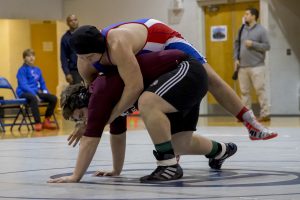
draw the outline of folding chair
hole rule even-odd
[[[13,99],[1,99],[0,102],[0,107],[3,111],[7,110],[11,110],[10,115],[3,114],[5,115],[0,117],[0,123],[1,129],[4,133],[5,131],[5,126],[11,126],[10,130],[12,131],[12,130],[15,125],[19,125],[18,131],[19,130],[20,132],[21,126],[26,125],[29,132],[30,130],[30,125],[33,131],[33,127],[29,115],[28,111],[26,107],[27,106],[27,102],[25,98],[18,98],[14,90],[11,85],[6,78],[0,76],[0,89],[5,89],[10,92],[13,95]],[[14,119],[12,123],[6,123],[6,118]],[[21,122],[17,122],[19,117],[20,115],[21,117]],[[17,110],[17,113],[12,111]],[[26,122],[28,118],[29,122]]]

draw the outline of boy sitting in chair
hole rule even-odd
[[[53,124],[51,124],[50,119],[54,112],[55,107],[57,103],[57,96],[50,94],[46,86],[44,78],[43,78],[41,70],[36,66],[34,66],[35,56],[35,52],[31,49],[26,49],[23,53],[24,64],[20,67],[17,73],[17,78],[18,84],[17,91],[17,95],[22,98],[26,98],[31,109],[34,120],[34,130],[39,131],[43,129],[56,129],[57,127]],[[38,106],[41,101],[48,103],[45,115],[45,119],[43,123],[41,123],[40,113]]]

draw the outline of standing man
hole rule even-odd
[[[235,50],[234,54],[235,58],[235,71],[239,66],[239,75],[238,77],[240,86],[242,102],[250,109],[251,107],[251,85],[253,86],[257,95],[260,106],[260,116],[257,120],[261,122],[264,121],[270,121],[270,112],[269,101],[267,92],[266,87],[266,67],[264,62],[265,58],[265,52],[269,50],[270,46],[267,35],[266,30],[259,24],[257,24],[257,20],[259,16],[259,11],[254,8],[250,8],[246,10],[244,18],[245,20],[245,24],[241,32],[240,37],[236,39],[235,44]]]
[[[66,80],[70,85],[74,84],[79,83],[83,80],[82,79],[79,73],[78,74],[77,63],[77,56],[75,52],[70,46],[70,45],[69,41],[71,37],[73,32],[78,28],[78,21],[77,17],[73,14],[70,14],[66,19],[67,24],[69,28],[69,30],[65,33],[61,39],[61,53],[60,57],[63,71],[65,75]]]

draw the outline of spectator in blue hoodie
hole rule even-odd
[[[35,56],[35,52],[31,49],[26,49],[23,53],[24,64],[20,67],[17,73],[17,78],[18,84],[17,91],[17,95],[22,98],[26,98],[30,107],[35,121],[34,128],[37,131],[41,131],[43,128],[48,129],[56,129],[56,126],[50,122],[50,118],[53,114],[55,107],[57,103],[57,96],[50,94],[46,86],[44,78],[43,78],[41,70],[36,66],[34,66]],[[40,113],[39,110],[38,105],[41,100],[44,102],[48,102],[48,104],[45,115],[45,119],[43,123],[41,123]]]

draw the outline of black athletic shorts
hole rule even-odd
[[[203,65],[196,60],[192,58],[188,58],[187,60],[183,61],[179,64],[177,68],[161,76],[152,83],[145,91],[152,92],[156,94],[161,97],[177,109],[179,111],[176,113],[168,113],[167,115],[171,123],[172,130],[172,134],[183,131],[195,131],[198,120],[201,99],[206,95],[208,88],[208,80],[206,71]]]

